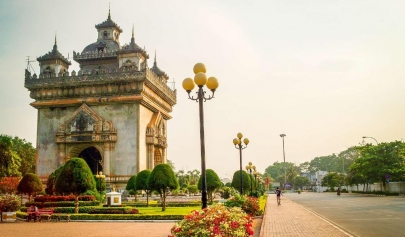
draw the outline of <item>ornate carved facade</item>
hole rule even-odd
[[[95,26],[98,32],[97,41],[85,47],[82,52],[73,52],[73,59],[80,65],[80,71],[69,71],[70,62],[58,50],[56,39],[53,50],[37,59],[40,65],[40,74],[36,75],[26,70],[25,75],[25,86],[30,92],[30,97],[35,100],[30,104],[38,110],[37,147],[38,151],[37,164],[37,172],[40,177],[45,178],[70,158],[79,156],[85,159],[94,173],[102,170],[107,176],[107,181],[119,184],[127,181],[129,177],[145,169],[152,169],[156,164],[167,162],[167,120],[171,119],[172,106],[176,104],[176,92],[167,85],[168,76],[157,66],[156,57],[152,68],[148,67],[149,54],[135,43],[134,32],[129,43],[121,46],[119,40],[120,35],[123,31],[111,18],[110,12],[107,20]]]

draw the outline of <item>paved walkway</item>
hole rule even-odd
[[[353,236],[327,221],[288,199],[283,196],[281,201],[281,205],[277,206],[275,195],[269,195],[261,230],[260,237],[282,237],[289,236],[312,237],[320,236],[321,237],[334,237]]]

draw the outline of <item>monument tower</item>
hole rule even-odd
[[[82,52],[73,52],[73,58],[80,66],[80,71],[69,71],[70,61],[59,52],[56,39],[52,51],[38,58],[40,69],[39,77],[26,69],[25,76],[25,86],[30,92],[30,97],[35,100],[30,104],[38,110],[37,131],[37,173],[43,181],[56,169],[65,163],[70,157],[80,157],[85,159],[94,174],[101,171],[106,175],[106,182],[122,187],[133,174],[145,169],[153,169],[155,165],[167,162],[167,121],[171,118],[170,113],[176,102],[176,90],[172,89],[167,85],[168,75],[157,66],[156,57],[152,68],[148,67],[149,54],[135,43],[134,29],[129,43],[121,46],[120,41],[120,34],[124,31],[112,20],[109,10],[107,20],[94,26],[97,30],[97,40],[84,48]]]

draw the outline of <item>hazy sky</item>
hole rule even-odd
[[[197,1],[183,0],[111,1],[111,17],[124,31],[120,37],[121,44],[130,42],[132,25],[135,24],[135,42],[150,53],[149,65],[153,65],[153,54],[156,49],[158,66],[176,81],[177,101],[168,125],[168,158],[174,162],[177,169],[193,170],[201,168],[199,133],[198,104],[189,100],[181,85],[183,79],[194,75],[192,71],[193,65],[198,62],[205,62],[208,76],[216,76],[220,83],[215,99],[205,102],[206,165],[217,172],[221,177],[230,176],[239,168],[239,154],[231,142],[239,131],[252,142],[243,152],[243,168],[250,160],[262,173],[266,167],[274,162],[283,160],[281,133],[286,133],[285,141],[286,161],[298,164],[320,156],[338,153],[362,141],[362,136],[372,136],[380,142],[399,140],[405,137],[405,13],[405,1],[361,1],[347,0],[331,1],[277,0],[255,1],[237,0]],[[34,59],[52,50],[56,31],[59,50],[72,61],[71,70],[78,70],[78,64],[72,60],[72,51],[81,52],[87,45],[96,41],[97,32],[93,25],[106,21],[109,1],[22,1],[4,1],[0,2],[0,69],[0,133],[25,138],[35,144],[37,115],[36,110],[28,104],[33,101],[24,87],[24,74],[26,55]],[[32,62],[37,74],[39,70],[38,62]]]

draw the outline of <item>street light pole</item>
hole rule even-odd
[[[363,139],[367,138],[374,139],[378,146],[380,144],[378,142],[375,138],[371,137],[364,136],[362,137]]]
[[[246,170],[250,172],[251,184],[250,196],[252,196],[253,180],[252,175],[252,171],[253,169],[256,173],[256,167],[252,165],[252,162],[247,163],[250,165],[246,166]]]
[[[189,99],[194,100],[199,103],[199,110],[200,132],[201,160],[201,168],[202,190],[202,209],[205,209],[207,206],[207,196],[206,177],[205,154],[205,148],[204,125],[204,121],[203,104],[206,100],[210,100],[214,98],[214,93],[218,86],[218,80],[214,77],[209,77],[207,80],[205,64],[200,63],[196,63],[193,70],[195,74],[194,79],[188,78],[184,79],[182,85],[188,94]],[[212,96],[205,97],[205,92],[203,88],[205,84],[212,92]],[[196,84],[198,86],[197,97],[190,96],[190,93],[194,88]]]
[[[246,137],[243,141],[245,144],[245,146],[243,146],[242,142],[242,137],[243,137],[242,133],[238,133],[237,136],[237,138],[234,138],[233,141],[234,144],[236,149],[239,149],[240,159],[240,190],[239,190],[241,195],[243,195],[243,183],[242,166],[242,150],[247,148],[248,142],[249,144],[249,139],[247,138]]]
[[[286,180],[286,169],[285,158],[285,154],[284,141],[284,137],[287,135],[283,134],[280,134],[280,137],[282,137],[283,145],[283,151],[284,167],[284,177],[285,175],[284,184],[284,188],[285,190]]]

